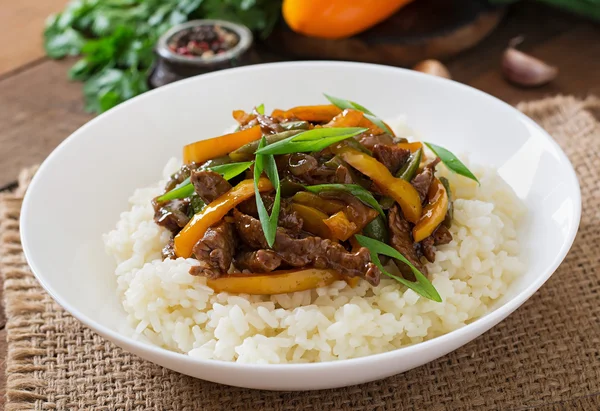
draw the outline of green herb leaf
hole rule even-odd
[[[180,184],[177,187],[170,191],[157,198],[157,201],[161,202],[166,201],[177,199],[181,199],[186,198],[194,194],[194,186],[190,182],[190,178],[187,178]]]
[[[386,244],[371,238],[361,235],[354,236],[360,245],[369,249],[372,261],[384,274],[394,279],[424,297],[437,302],[442,302],[442,298],[430,281],[399,252],[393,248]],[[408,265],[414,274],[417,281],[413,282],[394,275],[386,271],[382,264],[378,256],[380,254],[385,255],[396,259]]]
[[[368,206],[374,209],[385,219],[385,215],[380,205],[370,192],[361,186],[354,184],[322,184],[320,185],[304,186],[307,190],[316,194],[329,191],[344,191],[354,196]]]
[[[222,175],[225,180],[229,180],[237,176],[248,169],[254,162],[253,161],[243,162],[225,164],[212,166],[207,168],[218,173]]]
[[[443,163],[452,171],[458,174],[471,179],[475,181],[480,184],[479,180],[476,177],[453,153],[446,149],[440,146],[435,145],[431,143],[425,142],[427,146],[436,156],[440,158]]]
[[[338,142],[350,138],[367,130],[363,128],[352,127],[350,128],[317,128],[302,132],[296,135],[258,149],[255,154],[269,154],[276,155],[294,153],[319,151],[329,146]]]
[[[261,103],[260,105],[255,108],[257,112],[261,115],[264,115],[265,111],[265,109],[264,104]]]
[[[355,102],[331,96],[324,93],[324,95],[332,104],[336,106],[342,110],[347,109],[354,109],[360,111],[364,113],[366,118],[383,130],[392,135],[394,134],[392,132],[383,121],[377,117],[369,110],[365,107]]]
[[[262,228],[268,245],[272,247],[275,240],[280,210],[281,191],[280,186],[280,182],[276,164],[273,155],[267,154],[257,154],[255,159],[254,172],[254,176],[255,194],[258,213]],[[258,188],[258,183],[263,171],[264,170],[276,191],[275,198],[270,217],[267,211]],[[259,150],[267,145],[267,141],[263,135],[259,146]]]

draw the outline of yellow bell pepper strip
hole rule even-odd
[[[413,153],[420,149],[422,150],[423,148],[423,143],[419,142],[408,142],[406,143],[399,143],[398,142],[397,147],[402,148],[408,150],[412,153]]]
[[[339,211],[323,221],[325,225],[329,228],[333,236],[341,241],[345,241],[359,231],[360,231],[355,223],[350,221],[346,215],[343,211]]]
[[[412,185],[408,182],[399,178],[394,177],[385,166],[374,158],[353,148],[347,147],[344,143],[331,146],[332,151],[353,167],[373,180],[386,195],[393,198],[400,206],[406,219],[411,222],[416,223],[421,216],[422,209],[420,199],[418,193]]]
[[[336,239],[332,234],[328,226],[324,224],[324,220],[328,219],[328,215],[316,209],[316,208],[296,203],[292,203],[291,206],[292,210],[296,212],[303,220],[303,229],[319,237],[334,240]]]
[[[346,109],[336,116],[328,123],[322,127],[356,127],[367,128],[370,134],[376,135],[383,134],[385,130],[383,130],[365,117],[363,113],[357,110],[351,109]]]
[[[282,14],[288,26],[295,32],[311,37],[334,39],[346,38],[364,31],[391,16],[404,5],[408,4],[412,0],[349,0],[284,0],[282,6]]]
[[[448,195],[444,186],[438,178],[434,178],[428,192],[429,204],[423,209],[423,214],[413,229],[413,237],[415,242],[419,242],[430,236],[440,224],[444,221],[448,208]]]
[[[301,106],[295,107],[283,112],[283,118],[288,119],[295,119],[319,123],[325,123],[331,121],[336,116],[341,113],[342,110],[333,105],[315,105],[311,106]]]
[[[226,155],[244,145],[250,142],[260,139],[262,134],[259,124],[250,128],[210,139],[200,141],[184,146],[183,153],[184,164],[189,164],[193,162],[202,163],[210,159]]]
[[[308,268],[297,270],[284,270],[263,274],[232,274],[220,277],[216,279],[207,279],[207,285],[216,292],[225,292],[239,294],[264,295],[270,295],[302,291],[322,287],[329,285],[336,281],[341,280],[342,276],[336,270],[324,269]]]
[[[310,192],[304,191],[300,191],[292,196],[292,202],[315,208],[329,215],[335,214],[337,212],[345,208],[345,204],[341,201],[325,199],[316,194]]]
[[[189,258],[192,254],[193,247],[204,235],[207,229],[224,218],[227,213],[233,208],[242,202],[254,196],[254,182],[250,179],[242,181],[230,190],[206,206],[203,211],[195,215],[181,231],[174,237],[174,250],[177,257]],[[258,186],[260,192],[271,191],[273,187],[270,181],[266,178],[260,178]]]

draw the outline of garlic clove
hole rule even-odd
[[[557,68],[546,63],[515,48],[522,40],[522,38],[516,38],[511,41],[508,48],[505,51],[502,58],[502,71],[505,78],[509,81],[520,86],[531,87],[540,86],[546,84],[552,80],[557,76],[558,72]]]
[[[449,79],[451,79],[450,73],[446,67],[438,60],[429,59],[422,61],[413,67],[413,70]]]

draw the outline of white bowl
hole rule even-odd
[[[458,83],[411,71],[383,66],[341,62],[296,62],[249,66],[191,78],[145,94],[119,106],[91,121],[63,142],[45,161],[30,185],[22,210],[21,233],[26,257],[37,278],[58,303],[97,333],[143,358],[177,371],[210,381],[243,387],[278,390],[301,390],[330,388],[362,383],[400,373],[438,358],[472,340],[497,324],[527,300],[552,274],[564,258],[574,239],[580,219],[580,192],[576,175],[566,156],[545,131],[517,110],[486,94]],[[358,101],[385,119],[405,112],[411,126],[429,141],[442,144],[457,153],[469,151],[474,162],[494,165],[528,207],[528,218],[522,229],[523,252],[528,268],[526,274],[513,283],[507,295],[492,312],[464,327],[434,339],[398,350],[356,359],[311,364],[255,365],[196,359],[134,340],[125,326],[126,315],[116,297],[114,264],[104,251],[101,235],[113,228],[134,189],[155,184],[166,161],[173,156],[180,156],[183,144],[214,136],[232,124],[231,111],[264,103],[270,108],[325,103],[322,92]]]

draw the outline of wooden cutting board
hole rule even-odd
[[[283,22],[266,41],[267,47],[295,58],[327,59],[359,61],[402,66],[409,66],[427,58],[445,59],[474,46],[494,30],[504,15],[504,8],[489,5],[486,0],[415,0],[385,21],[363,33],[346,39],[333,40],[307,37],[294,32]]]

